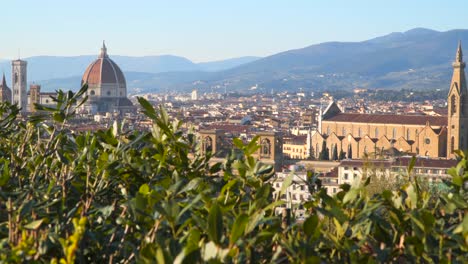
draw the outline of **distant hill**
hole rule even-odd
[[[330,42],[313,45],[299,49],[286,51],[226,70],[208,76],[204,75],[195,80],[193,78],[187,83],[168,84],[165,88],[176,89],[188,89],[195,87],[208,90],[218,89],[223,90],[247,90],[256,84],[261,91],[296,89],[301,87],[307,90],[320,90],[349,89],[357,87],[377,88],[440,89],[447,88],[452,73],[451,64],[454,58],[459,39],[464,43],[468,43],[468,30],[454,30],[442,32],[422,28],[418,28],[401,33],[394,33],[361,42]],[[468,44],[464,47],[468,51]]]
[[[210,62],[195,63],[185,58],[170,55],[134,57],[127,56],[111,55],[111,58],[121,67],[124,72],[141,77],[150,79],[141,82],[151,82],[152,73],[175,72],[186,72],[219,71],[228,69],[259,59],[259,57],[242,57]],[[82,56],[65,57],[55,56],[39,56],[24,58],[28,63],[28,81],[42,84],[44,90],[54,90],[59,88],[72,89],[80,84],[80,78],[77,77],[82,75],[88,65],[97,58],[97,55],[84,55]],[[0,60],[0,69],[4,70],[9,83],[11,74],[11,60]],[[181,80],[187,80],[183,76]],[[142,73],[135,75],[136,72]]]
[[[398,32],[359,42],[328,42],[283,52],[262,58],[245,57],[222,61],[196,64],[182,57],[170,56],[129,57],[121,56],[111,56],[125,72],[128,82],[129,91],[139,92],[189,90],[195,88],[208,91],[216,90],[247,91],[253,86],[258,87],[256,91],[284,90],[302,88],[306,90],[322,90],[349,89],[357,87],[397,89],[447,89],[452,71],[451,64],[454,58],[458,41],[461,40],[468,55],[468,30],[461,29],[442,32],[421,28],[417,28],[404,32]],[[80,56],[65,58],[54,58],[52,63],[50,57],[34,57],[29,59],[29,80],[39,79],[45,89],[65,88],[75,86],[85,67],[97,56]],[[69,82],[73,79],[73,85]]]

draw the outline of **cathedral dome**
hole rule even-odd
[[[115,62],[109,58],[105,44],[103,42],[103,47],[101,48],[101,52],[98,59],[91,63],[87,68],[82,78],[81,85],[87,83],[90,89],[98,88],[99,89],[104,85],[109,87],[112,87],[117,90],[126,89],[126,81],[123,72]],[[118,96],[118,95],[122,96],[124,95],[115,91],[114,95]]]

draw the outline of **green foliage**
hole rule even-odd
[[[458,166],[450,171],[454,181],[448,183],[447,191],[435,197],[423,187],[420,179],[407,180],[398,188],[369,194],[367,186],[372,184],[371,179],[360,186],[343,185],[336,196],[330,196],[321,188],[317,175],[308,175],[307,181],[312,198],[303,205],[310,212],[303,222],[289,221],[289,217],[275,216],[274,209],[284,204],[278,198],[292,182],[292,177],[287,177],[279,194],[275,199],[269,181],[274,175],[273,168],[257,161],[253,156],[258,149],[257,138],[245,146],[238,138],[233,142],[237,149],[221,163],[210,162],[211,154],[203,154],[194,134],[181,131],[181,122],[171,121],[163,108],[154,109],[145,99],[139,99],[143,112],[154,122],[149,132],[126,131],[117,123],[106,131],[74,133],[67,127],[76,105],[81,103],[86,86],[76,94],[58,92],[56,108],[37,107],[41,112],[27,122],[16,122],[17,108],[4,104],[0,105],[0,238],[0,262],[15,263],[33,262],[40,263],[133,263],[209,263],[370,262],[445,262],[461,263],[468,258],[468,228],[466,187],[468,180],[467,158],[460,152],[461,160]]]
[[[326,144],[326,141],[323,141],[321,152],[319,154],[319,160],[329,160],[329,149]]]

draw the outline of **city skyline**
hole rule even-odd
[[[253,3],[246,1],[238,1],[231,3],[213,3],[209,1],[186,2],[178,1],[167,2],[161,1],[131,1],[93,2],[88,0],[68,3],[52,0],[23,3],[13,2],[3,3],[3,21],[12,21],[4,31],[5,42],[0,50],[0,59],[46,55],[55,56],[70,56],[94,54],[97,48],[104,39],[112,48],[110,52],[114,55],[140,56],[169,54],[185,57],[196,62],[211,61],[243,56],[267,56],[275,53],[328,41],[361,41],[393,32],[403,32],[412,28],[421,27],[442,31],[463,28],[465,24],[462,16],[456,15],[463,5],[463,1],[455,1],[450,5],[441,2],[427,1],[422,5],[418,2],[395,1],[383,4],[370,1],[346,2],[341,1],[313,2],[300,1],[288,2],[257,1]]]

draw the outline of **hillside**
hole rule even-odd
[[[420,28],[402,32],[398,32],[359,42],[327,42],[287,51],[263,58],[246,57],[207,63],[194,63],[185,58],[173,56],[157,56],[139,57],[111,56],[126,73],[130,92],[140,92],[176,90],[189,90],[196,88],[207,91],[216,90],[246,91],[254,85],[258,85],[260,91],[281,90],[303,88],[307,90],[320,90],[351,89],[357,87],[397,89],[443,89],[448,85],[451,74],[451,62],[453,61],[458,41],[468,44],[468,30],[454,30],[443,32]],[[86,67],[96,56],[64,57],[29,57],[29,80],[43,84],[44,90],[53,90],[59,88],[76,88],[79,78]],[[9,69],[8,62],[0,63],[4,69]]]

